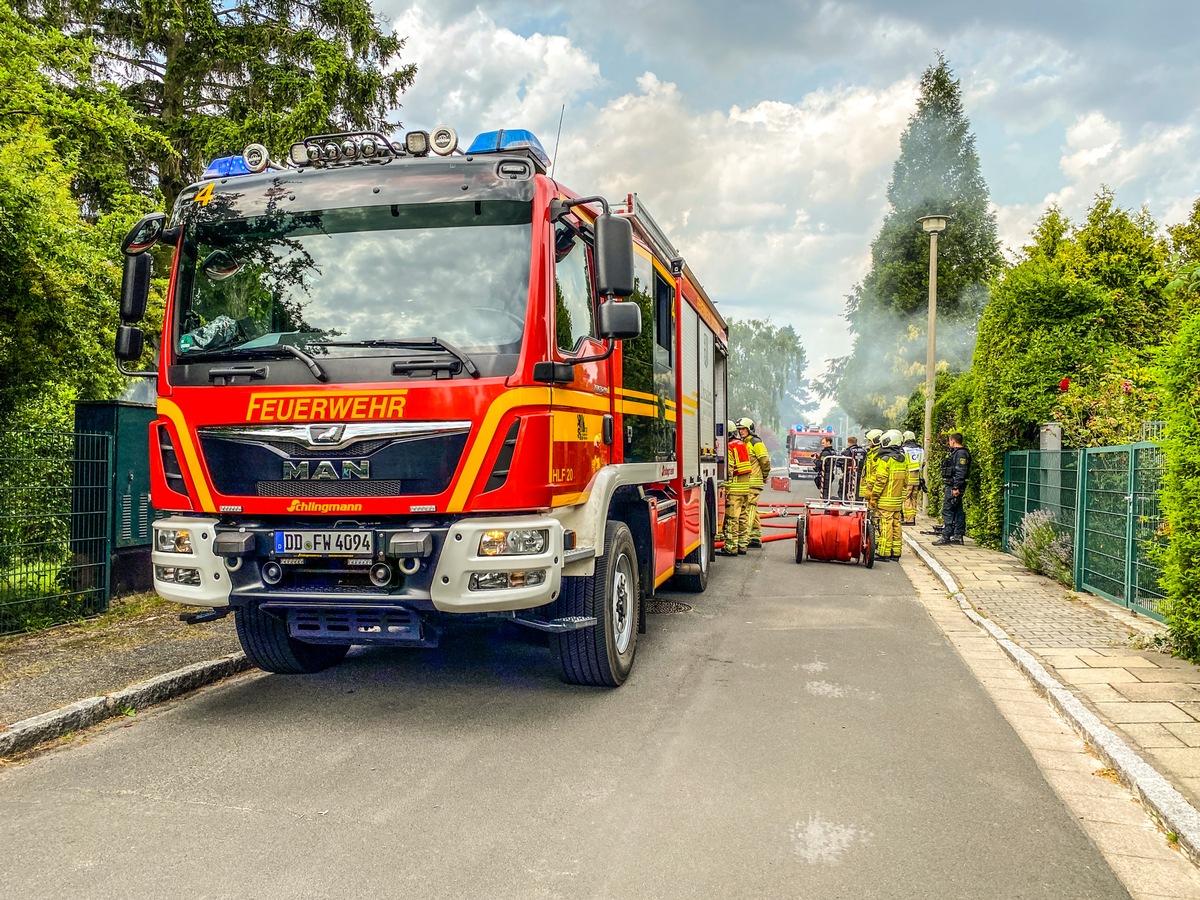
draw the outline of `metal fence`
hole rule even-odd
[[[108,435],[31,431],[0,431],[0,634],[28,630],[106,611],[108,607],[110,568],[108,497],[111,486],[112,447]]]
[[[1157,493],[1164,468],[1163,452],[1155,443],[1143,442],[1131,445],[1070,451],[1015,451],[1005,455],[1005,500],[1002,538],[1004,550],[1009,550],[1009,540],[1029,511],[1049,510],[1056,530],[1070,535],[1074,556],[1074,585],[1162,621],[1164,596],[1159,585],[1160,572],[1151,555],[1164,541]]]

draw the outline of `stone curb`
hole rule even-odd
[[[17,722],[0,732],[0,759],[21,752],[70,733],[82,730],[119,715],[126,709],[138,710],[182,695],[251,668],[244,654],[239,652],[224,657],[195,664],[140,682],[108,695],[93,697]]]
[[[1063,716],[1086,744],[1110,767],[1117,773],[1123,784],[1137,796],[1166,830],[1175,834],[1180,847],[1193,863],[1200,866],[1200,814],[1160,773],[1147,763],[1113,731],[1084,706],[1080,700],[1049,674],[1033,655],[1016,644],[1003,629],[975,611],[948,571],[912,537],[906,534],[903,539],[941,581],[971,621],[988,632],[1033,684],[1034,688]]]

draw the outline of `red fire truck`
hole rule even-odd
[[[157,371],[125,373],[156,378],[158,415],[151,428],[152,503],[169,515],[153,523],[154,586],[167,599],[208,609],[186,617],[197,622],[234,613],[240,642],[252,663],[271,672],[311,673],[338,663],[352,644],[435,645],[443,626],[467,616],[501,617],[548,633],[565,680],[579,684],[620,686],[631,670],[649,599],[668,582],[690,592],[705,590],[722,506],[728,328],[694,274],[633,194],[611,207],[601,196],[580,197],[546,175],[547,157],[533,134],[514,130],[484,133],[463,153],[453,129],[441,127],[397,140],[368,132],[315,136],[294,144],[282,166],[259,144],[219,161],[180,196],[171,215],[146,216],[124,240],[125,270],[116,353],[123,366],[142,357],[152,246],[173,247]]]
[[[787,444],[790,479],[798,479],[802,477],[815,478],[817,461],[822,447],[822,439],[826,436],[836,440],[833,429],[823,429],[813,426],[798,424],[789,428]]]

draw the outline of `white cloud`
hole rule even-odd
[[[1200,103],[1185,87],[1200,67],[1185,40],[1200,7],[1182,0],[1165,19],[1127,10],[1119,28],[1115,12],[1093,13],[1084,22],[1030,1],[995,7],[897,7],[881,0],[779,3],[751,0],[739,6],[702,0],[690,5],[609,0],[604,5],[506,2],[482,8],[464,0],[408,5],[392,16],[396,32],[409,38],[402,58],[421,67],[399,115],[410,128],[449,122],[465,137],[494,127],[527,127],[539,133],[551,153],[561,108],[567,108],[555,175],[577,190],[618,197],[636,191],[662,223],[726,315],[764,317],[797,328],[813,361],[845,353],[850,342],[841,317],[846,292],[868,271],[870,246],[887,209],[885,190],[901,133],[914,106],[920,73],[942,48],[963,85],[965,107],[993,198],[1001,239],[1010,249],[1021,246],[1046,206],[1055,202],[1078,221],[1103,183],[1113,188],[1122,207],[1148,207],[1162,225],[1185,219],[1200,188]]]
[[[870,242],[886,207],[883,194],[903,129],[915,104],[915,86],[905,81],[877,91],[859,87],[812,92],[793,104],[767,100],[746,108],[693,112],[688,105],[698,101],[648,72],[638,79],[639,91],[615,98],[598,111],[589,127],[564,135],[557,174],[581,191],[596,188],[614,197],[637,192],[682,252],[726,316],[766,318],[796,327],[814,364],[850,349],[841,316],[845,294],[867,269]]]
[[[406,127],[429,127],[442,121],[480,131],[503,127],[525,127],[546,133],[556,125],[562,105],[600,84],[600,66],[564,36],[535,33],[526,37],[498,24],[480,9],[445,23],[421,6],[410,7],[393,22],[396,32],[407,37],[403,61],[419,65],[415,85],[404,95],[402,112]]]

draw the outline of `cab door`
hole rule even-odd
[[[595,474],[611,460],[613,398],[611,358],[574,364],[574,380],[568,385],[554,385],[552,389],[551,482],[553,505],[559,506],[577,502]],[[553,334],[555,359],[565,362],[601,355],[605,348],[596,336],[596,301],[592,271],[592,249],[589,233],[577,218],[569,216],[554,225],[554,311]]]

